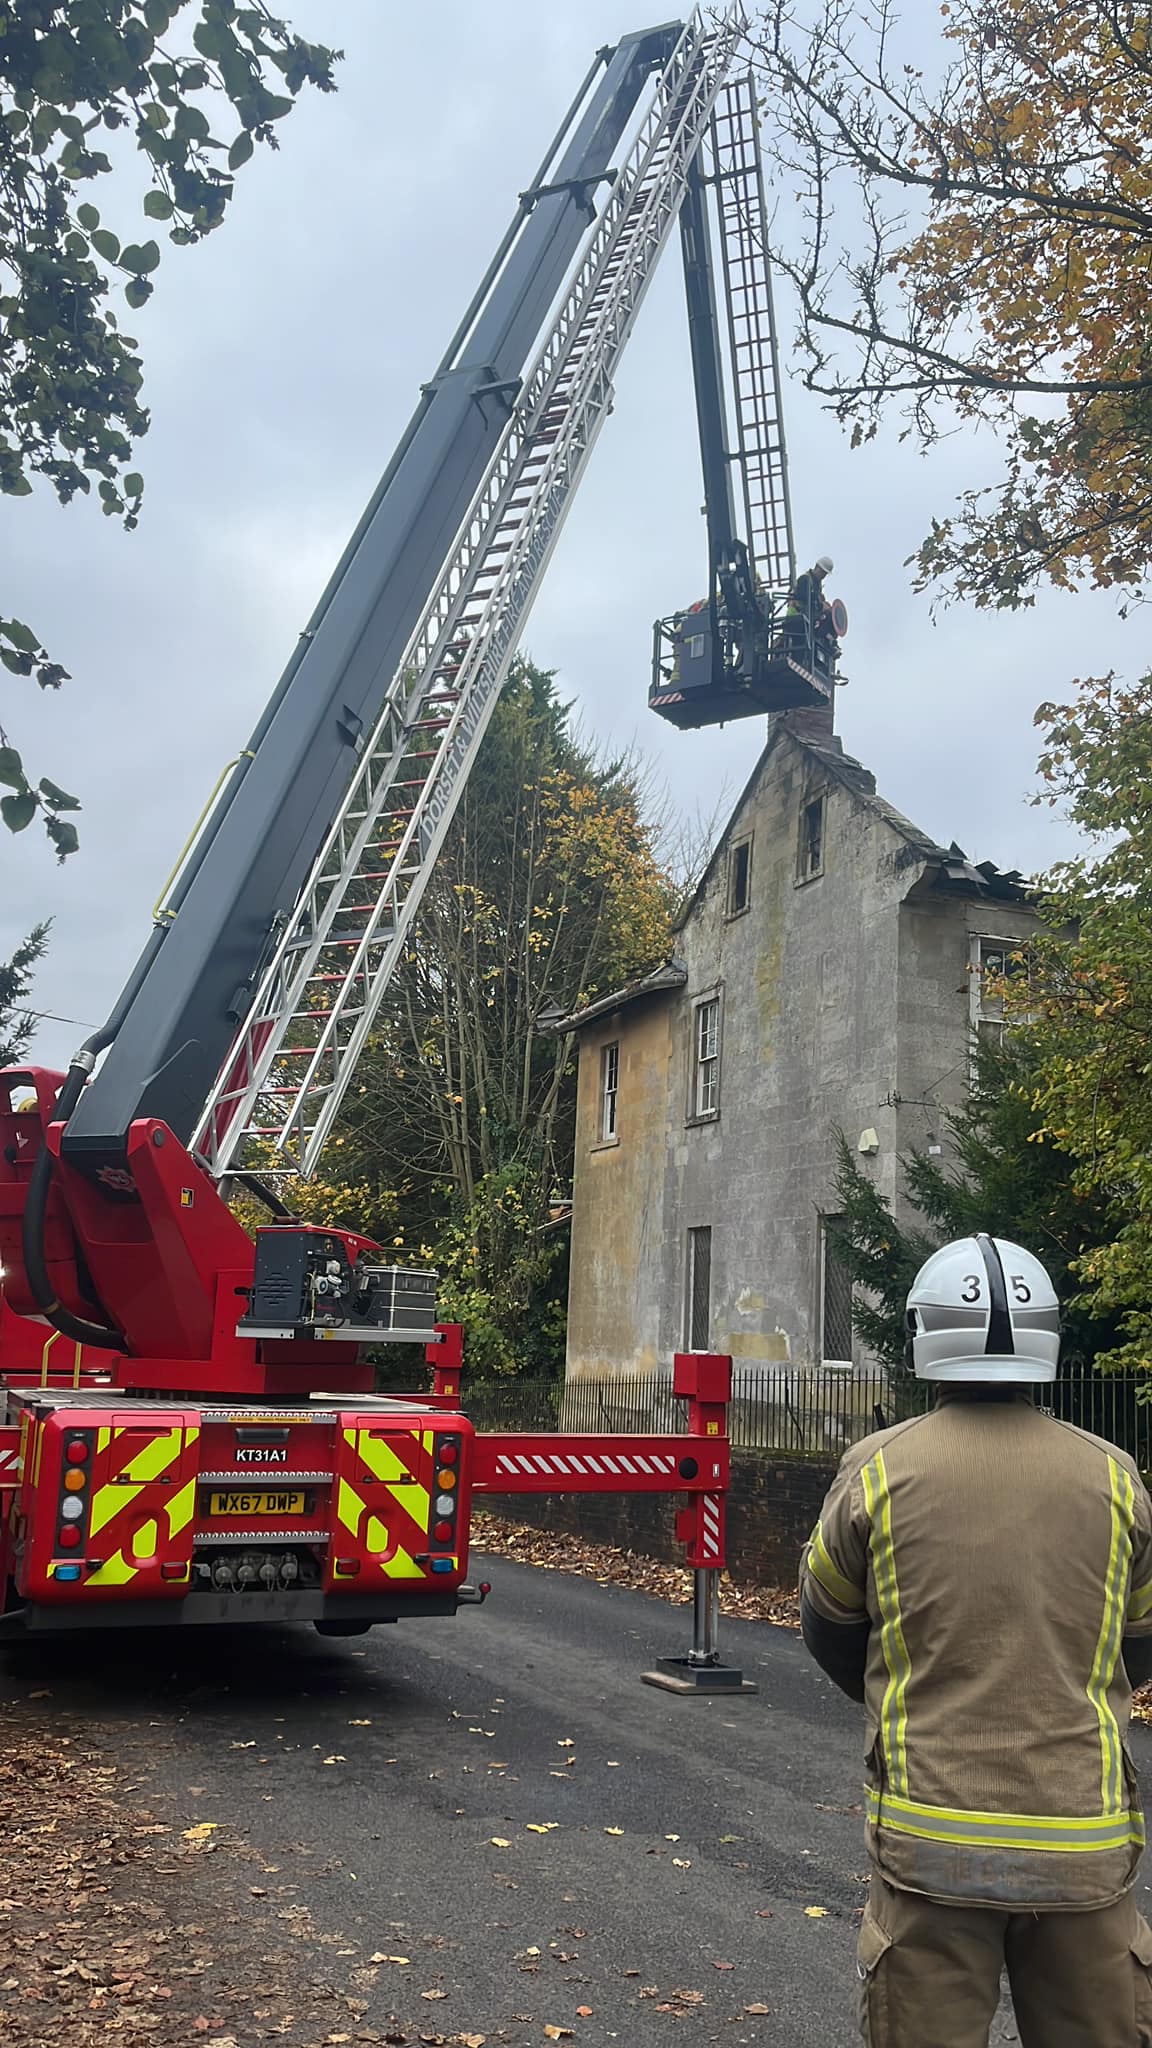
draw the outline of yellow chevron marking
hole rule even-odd
[[[130,1544],[132,1555],[136,1560],[152,1559],[156,1556],[158,1529],[156,1518],[150,1518],[141,1524],[133,1533]]]
[[[376,1515],[370,1515],[367,1525],[364,1540],[365,1547],[368,1552],[374,1554],[384,1553],[389,1549],[391,1540],[390,1532],[384,1523]]]
[[[134,1482],[145,1483],[159,1476],[179,1457],[183,1431],[177,1426],[159,1434],[155,1439],[135,1454],[122,1469],[122,1476]]]
[[[385,1576],[392,1578],[418,1578],[423,1579],[425,1575],[422,1567],[418,1565],[402,1546],[398,1546],[395,1554],[384,1563],[382,1568]]]
[[[417,1526],[426,1532],[430,1529],[431,1509],[431,1500],[428,1490],[416,1482],[402,1488],[388,1488],[398,1505],[407,1513]]]
[[[386,1440],[373,1436],[368,1430],[359,1431],[358,1452],[364,1463],[377,1479],[384,1481],[407,1480],[410,1476],[408,1467]]]
[[[138,1567],[125,1559],[122,1553],[118,1553],[90,1574],[86,1583],[90,1585],[103,1584],[126,1584],[136,1576]]]
[[[433,1450],[434,1440],[434,1433],[430,1431],[426,1431],[421,1434],[421,1441],[422,1447],[426,1454],[431,1456]]]
[[[111,1428],[102,1426],[97,1432],[97,1454],[103,1454],[107,1449],[111,1440]]]
[[[193,1515],[195,1503],[196,1481],[193,1477],[180,1490],[172,1500],[167,1503],[166,1512],[170,1536],[174,1538],[186,1527]]]
[[[365,1504],[361,1498],[344,1479],[340,1478],[338,1483],[337,1504],[338,1517],[350,1531],[354,1538],[358,1535],[360,1521]]]
[[[92,1499],[89,1524],[89,1533],[92,1538],[135,1499],[143,1488],[139,1485],[127,1486],[116,1483],[108,1483],[96,1491]]]

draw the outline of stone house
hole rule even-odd
[[[946,1113],[967,1091],[973,1032],[1000,1028],[984,983],[1037,922],[1021,879],[938,844],[878,795],[873,774],[845,753],[826,713],[779,717],[676,929],[673,957],[654,972],[553,1025],[576,1033],[579,1056],[568,1339],[569,1377],[666,1370],[677,1348],[730,1352],[738,1368],[866,1365],[852,1325],[851,1290],[826,1234],[833,1211],[835,1131],[842,1130],[885,1195],[900,1201],[899,1159],[914,1148],[947,1150]]]

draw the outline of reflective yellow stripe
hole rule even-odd
[[[1128,1620],[1133,1622],[1146,1619],[1152,1610],[1152,1580],[1142,1586],[1134,1589],[1129,1602],[1128,1613]]]
[[[1065,1853],[1093,1853],[1144,1844],[1143,1815],[1118,1808],[1095,1817],[1056,1817],[953,1810],[929,1806],[868,1787],[867,1791],[868,1817],[876,1826],[934,1841],[975,1848],[1000,1848]]]
[[[1125,1609],[1126,1573],[1134,1515],[1134,1490],[1129,1475],[1109,1456],[1111,1535],[1102,1617],[1092,1670],[1087,1690],[1099,1724],[1101,1752],[1101,1809],[1105,1814],[1118,1808],[1124,1785],[1121,1738],[1108,1696],[1120,1651]]]
[[[161,1475],[180,1453],[183,1433],[178,1426],[159,1434],[131,1458],[122,1469],[122,1475],[133,1482],[146,1483]]]
[[[810,1540],[808,1560],[809,1570],[826,1592],[842,1606],[860,1611],[865,1605],[865,1593],[840,1571],[834,1562],[823,1538],[821,1526],[818,1522]]]
[[[894,1790],[902,1795],[908,1792],[907,1740],[907,1690],[911,1667],[902,1625],[892,1525],[890,1493],[883,1453],[879,1452],[862,1473],[866,1503],[872,1526],[873,1568],[881,1617],[881,1644],[889,1676],[881,1711],[881,1730],[889,1778]]]
[[[416,1563],[409,1553],[402,1546],[398,1546],[395,1552],[382,1566],[383,1575],[388,1578],[417,1578],[421,1579],[425,1576],[423,1567]]]
[[[136,1565],[128,1563],[122,1553],[118,1553],[90,1573],[85,1583],[90,1586],[96,1584],[126,1584],[138,1574]]]
[[[174,1538],[185,1528],[192,1517],[195,1505],[196,1481],[193,1477],[167,1504],[166,1511],[170,1536]]]
[[[361,1518],[365,1504],[361,1498],[344,1479],[340,1478],[338,1482],[337,1501],[337,1515],[354,1537],[357,1537]]]

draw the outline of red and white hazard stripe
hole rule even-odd
[[[16,1484],[20,1476],[19,1445],[7,1446],[0,1443],[0,1486]]]
[[[705,1562],[718,1564],[722,1559],[723,1553],[721,1532],[722,1522],[720,1496],[705,1493],[701,1498],[701,1530],[702,1546]]]
[[[496,1470],[514,1478],[521,1475],[573,1477],[602,1476],[662,1476],[676,1473],[675,1453],[585,1453],[497,1453]]]

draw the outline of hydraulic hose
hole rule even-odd
[[[31,1175],[23,1218],[22,1239],[23,1260],[27,1282],[42,1314],[60,1333],[78,1343],[122,1351],[128,1348],[121,1332],[74,1314],[58,1301],[48,1269],[45,1242],[46,1213],[55,1162],[45,1137]],[[53,1121],[66,1125],[78,1103],[99,1055],[114,1040],[165,937],[165,927],[156,927],[110,1017],[100,1029],[88,1037],[73,1056],[55,1106]]]

